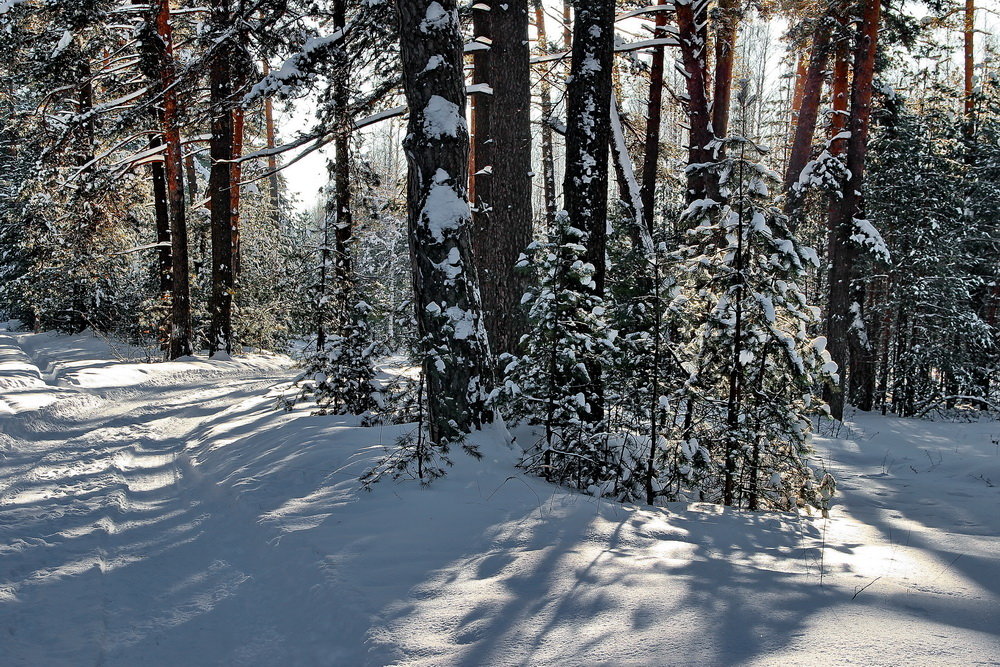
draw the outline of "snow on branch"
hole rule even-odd
[[[850,238],[861,246],[868,249],[878,258],[885,262],[889,262],[891,258],[889,249],[881,235],[875,227],[867,220],[854,218],[853,222],[855,229]]]
[[[298,85],[312,77],[311,69],[315,63],[325,59],[327,55],[337,49],[354,23],[353,21],[325,37],[312,37],[305,42],[300,51],[287,58],[280,67],[265,76],[251,88],[242,101],[243,106],[248,106],[260,99],[278,94],[288,94]]]
[[[638,17],[661,12],[669,12],[674,11],[675,7],[674,2],[668,2],[644,7],[628,11],[619,14],[615,17],[616,22],[625,20],[631,18]]]
[[[621,53],[647,49],[662,46],[674,47],[679,46],[679,40],[675,37],[670,36],[661,38],[640,40],[635,42],[624,42],[615,45],[614,50],[617,53]],[[570,51],[561,51],[558,52],[530,58],[532,63],[541,63],[562,60],[570,57]]]
[[[612,144],[614,159],[618,162],[621,172],[628,187],[628,191],[620,194],[624,197],[628,197],[630,207],[634,217],[632,223],[636,227],[646,253],[652,255],[654,251],[654,246],[651,235],[644,222],[644,215],[639,186],[627,148],[621,119],[618,107],[617,97],[613,94],[611,104],[611,114]]]

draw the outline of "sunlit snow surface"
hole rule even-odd
[[[835,439],[820,439],[821,454],[841,483],[831,519],[735,512],[704,504],[649,510],[567,493],[520,473],[499,429],[480,436],[485,459],[478,463],[457,452],[448,477],[425,489],[412,482],[382,482],[371,494],[358,490],[357,478],[406,427],[359,428],[354,418],[312,417],[307,408],[290,413],[274,409],[276,390],[295,373],[283,359],[264,356],[151,364],[119,361],[97,337],[0,333],[0,665],[16,665],[747,664],[996,664],[1000,659],[1000,460],[999,423],[956,424],[859,416]]]

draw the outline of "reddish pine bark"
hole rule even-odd
[[[796,203],[792,189],[809,160],[818,117],[822,90],[828,64],[831,27],[829,20],[825,17],[820,20],[813,34],[809,63],[803,78],[799,103],[794,110],[797,120],[794,130],[794,136],[785,175],[786,213],[790,213]],[[804,58],[800,62],[801,67],[805,67]]]
[[[279,218],[280,203],[279,198],[279,184],[277,170],[277,156],[273,153],[268,155],[267,161],[269,174],[268,178],[270,202],[274,212],[275,220]],[[276,134],[273,110],[273,99],[269,96],[264,99],[266,144],[268,149],[273,149],[276,145]],[[265,76],[271,72],[268,63],[263,61],[263,72]]]
[[[719,0],[716,9],[716,15],[719,21],[716,31],[715,57],[716,55],[712,113],[712,131],[716,137],[727,137],[730,113],[734,59],[738,27],[741,16],[741,0]]]
[[[190,308],[190,292],[182,156],[177,98],[175,87],[176,79],[169,0],[154,0],[156,32],[162,42],[161,59],[159,65],[160,81],[163,100],[163,134],[166,147],[164,164],[170,213],[172,277],[171,322],[168,351],[168,357],[172,359],[192,353],[192,334]]]
[[[843,138],[833,140],[847,129],[848,119],[849,114],[848,109],[850,93],[849,85],[850,69],[850,46],[842,35],[836,47],[836,55],[832,80],[831,100],[833,113],[830,120],[829,135],[831,140],[830,151],[832,155],[843,155],[847,147],[847,140]],[[843,29],[846,25],[845,19],[841,17],[840,22]]]
[[[861,0],[862,19],[855,46],[848,126],[850,133],[846,148],[846,160],[849,177],[839,204],[831,207],[829,223],[830,231],[829,257],[830,265],[828,285],[829,295],[826,325],[829,353],[840,368],[842,383],[847,379],[847,366],[852,324],[851,302],[855,296],[852,287],[858,250],[851,238],[855,231],[854,219],[863,214],[861,195],[863,184],[873,89],[874,70],[881,5],[881,0]],[[831,412],[836,419],[843,419],[844,391],[838,391],[830,396]]]
[[[707,197],[713,197],[717,194],[708,177],[696,166],[709,162],[713,156],[711,145],[714,138],[711,127],[711,114],[708,101],[708,76],[706,62],[706,44],[703,30],[699,28],[698,21],[704,21],[705,2],[696,6],[691,3],[677,3],[676,8],[676,18],[678,26],[678,36],[687,94],[686,105],[689,127],[687,183],[686,200],[690,202]]]
[[[791,108],[789,134],[789,143],[793,142],[801,108],[803,103],[804,87],[808,72],[808,66],[810,59],[804,52],[800,51],[797,55],[791,104]]]

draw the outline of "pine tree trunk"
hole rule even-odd
[[[603,298],[605,287],[607,230],[608,171],[614,35],[615,2],[611,0],[580,0],[575,9],[571,73],[567,95],[566,171],[563,189],[564,205],[571,225],[586,234],[586,260],[595,267],[593,293]],[[604,417],[602,369],[598,361],[590,361],[587,369],[592,382],[587,392],[591,409],[589,415],[595,423]]]
[[[835,58],[831,83],[831,100],[832,112],[828,129],[829,151],[833,156],[843,156],[847,147],[847,140],[844,136],[849,114],[850,46],[845,35],[847,28],[846,18],[842,16],[837,19],[841,25],[835,51]],[[839,390],[830,386],[824,387],[824,399],[830,404],[832,412],[842,414],[844,397],[842,392],[846,389],[847,369],[845,365],[846,352],[842,351],[835,358],[840,365],[839,371],[841,382]],[[828,219],[828,260],[832,269],[833,244],[835,240],[833,222],[838,213],[834,210],[843,205],[843,201],[833,200],[829,206]],[[849,308],[849,294],[845,291],[837,293],[838,309]],[[828,284],[829,296],[827,303],[827,313],[828,317],[833,307],[834,291]],[[831,341],[835,346],[840,345],[840,341]],[[843,300],[846,306],[838,303]]]
[[[350,182],[351,166],[349,120],[347,116],[347,107],[349,100],[349,63],[344,58],[341,63],[343,70],[333,83],[333,96],[334,106],[338,115],[338,133],[334,142],[335,151],[334,182],[335,222],[334,275],[340,300],[338,307],[338,313],[347,313],[347,286],[351,273],[350,242],[353,235],[353,219],[351,209],[351,193]],[[334,28],[343,28],[346,24],[346,0],[336,0],[334,7]]]
[[[427,384],[428,425],[431,442],[445,447],[480,425],[487,415],[484,399],[489,387],[490,362],[472,265],[471,218],[466,183],[468,167],[469,135],[465,120],[465,85],[463,73],[463,41],[455,0],[397,0],[404,88],[410,113],[404,148],[408,159],[407,207],[414,290],[414,304],[423,358],[422,365]],[[438,57],[439,67],[427,69],[430,57]]]
[[[882,320],[880,331],[880,337],[879,374],[877,390],[880,411],[883,416],[887,414],[888,400],[888,385],[891,361],[890,348],[894,330],[893,310],[886,308]],[[892,289],[891,277],[887,284],[887,292]]]
[[[850,379],[851,401],[859,410],[870,412],[873,408],[875,387],[875,365],[876,361],[871,341],[853,334],[849,339]],[[867,324],[873,301],[870,294],[865,294],[861,297],[865,303],[858,315],[859,319]],[[860,296],[856,289],[855,296]]]
[[[325,203],[322,230],[322,243],[320,249],[319,281],[315,287],[316,295],[316,352],[324,352],[327,338],[327,315],[326,298],[329,279],[329,269],[333,267],[330,260],[331,254],[331,227],[334,226],[333,232],[336,234],[335,226],[337,213],[337,201],[335,192],[331,193],[328,190]],[[336,164],[327,161],[328,181],[336,182]]]
[[[722,138],[728,134],[731,101],[732,81],[735,51],[738,28],[742,13],[740,0],[718,0],[715,13],[718,21],[716,32],[715,55],[716,59],[712,109],[712,130],[715,136]]]
[[[335,152],[334,175],[335,230],[334,239],[334,276],[338,291],[342,292],[351,275],[352,265],[350,254],[350,243],[353,236],[353,218],[351,210],[351,202],[350,173],[351,169],[350,136],[346,130],[339,134],[334,142]],[[340,303],[341,308],[347,304]]]
[[[665,47],[661,45],[653,48],[649,82],[649,95],[647,107],[647,117],[642,174],[641,193],[642,208],[646,227],[652,237],[654,230],[654,218],[655,196],[659,158],[660,137],[662,113],[662,97],[664,82]],[[656,12],[653,39],[664,38],[667,18],[667,12]]]
[[[530,90],[530,54],[528,36],[528,0],[486,0],[489,10],[473,10],[476,34],[491,39],[491,48],[474,54],[474,83],[488,83],[493,93],[473,95],[473,119],[472,182],[470,190],[474,199],[472,238],[476,272],[479,278],[485,326],[494,353],[514,352],[526,328],[526,316],[521,305],[526,286],[523,274],[515,269],[518,258],[532,240]]]
[[[705,198],[714,198],[717,194],[708,177],[702,172],[691,167],[712,161],[713,152],[710,146],[714,138],[711,126],[711,115],[708,99],[708,75],[706,61],[706,44],[703,30],[699,26],[699,22],[704,22],[706,2],[697,0],[691,3],[677,3],[676,8],[676,18],[678,26],[678,39],[687,94],[686,105],[689,126],[687,186],[686,199],[688,203]]]
[[[492,200],[492,179],[486,177],[493,161],[490,121],[492,117],[490,113],[491,95],[483,92],[477,92],[469,97],[470,113],[469,198],[473,214],[473,229],[489,224],[476,219],[480,217],[488,217],[488,200]],[[484,3],[478,3],[472,10],[474,38],[485,40],[485,44],[490,44],[492,37],[492,8]],[[489,85],[491,76],[491,57],[493,48],[491,44],[489,49],[473,51],[472,83]],[[475,246],[476,232],[473,230],[473,242]]]
[[[172,297],[170,334],[168,357],[172,359],[192,353],[192,337],[188,253],[182,155],[177,98],[175,87],[176,78],[171,26],[169,0],[157,0],[153,6],[155,11],[156,32],[161,41],[160,84],[163,100],[163,132],[166,149],[164,164],[170,213]]]
[[[792,94],[790,105],[789,144],[793,143],[799,120],[799,116],[804,100],[804,95],[805,83],[808,76],[808,69],[811,58],[803,51],[798,51],[796,58],[796,62]],[[815,32],[812,41],[815,46]]]
[[[823,17],[819,22],[813,33],[809,62],[805,72],[798,104],[793,110],[796,120],[791,150],[786,170],[784,187],[786,195],[785,213],[790,215],[799,203],[793,189],[810,158],[821,98],[822,90],[828,64],[831,27],[828,17]]]
[[[608,158],[609,154],[613,47],[614,2],[610,0],[581,1],[575,8],[571,78],[567,93],[566,171],[564,182],[564,208],[569,214],[570,224],[588,234],[587,259],[595,268],[595,294],[604,295],[607,213]]]
[[[724,464],[723,505],[733,506],[737,500],[736,477],[738,466],[737,458],[741,458],[741,444],[737,435],[743,415],[742,405],[744,378],[741,361],[743,346],[743,331],[744,321],[743,306],[747,288],[744,281],[746,262],[745,237],[745,221],[746,215],[741,198],[737,213],[736,245],[734,261],[733,282],[729,289],[734,306],[733,319],[733,339],[728,377],[727,416],[726,415],[727,435],[725,446]],[[744,183],[745,176],[741,173],[738,178],[739,183]],[[758,474],[755,468],[752,473]]]
[[[157,247],[157,259],[156,270],[161,301],[164,305],[169,303],[172,286],[172,271],[170,221],[170,209],[165,168],[166,158],[164,149],[161,160],[150,162]],[[156,18],[151,12],[137,34],[140,58],[140,68],[153,88],[161,84],[162,46],[156,31]],[[151,149],[165,147],[162,135],[164,126],[162,108],[156,108],[154,115],[159,131],[149,133],[149,145]],[[169,352],[169,315],[158,324],[161,350]],[[147,0],[132,0],[133,5],[147,6]]]
[[[95,149],[94,93],[93,76],[89,61],[85,57],[78,63],[77,78],[81,83],[77,91],[77,115],[85,120],[77,128],[75,143],[77,164],[81,169],[81,174],[92,175]],[[68,325],[75,334],[84,331],[90,323],[88,312],[90,303],[88,296],[79,282],[74,281],[72,305],[68,318]],[[89,244],[95,237],[103,216],[102,209],[93,205],[88,196],[81,203],[87,213],[82,219],[82,247],[77,248],[77,252],[82,255],[91,253]],[[86,192],[82,187],[78,192]]]
[[[554,230],[557,208],[556,191],[552,120],[553,107],[551,93],[551,85],[546,74],[541,77],[539,84],[541,107],[541,156],[543,172],[543,194],[545,213],[545,230]],[[549,53],[543,5],[542,0],[533,0],[537,38],[539,50],[543,55]]]
[[[845,37],[841,36],[836,47],[836,52],[832,78],[831,93],[831,103],[833,112],[831,116],[829,128],[830,150],[831,154],[837,156],[842,155],[846,152],[847,142],[846,138],[834,139],[842,134],[847,128],[849,112],[849,105],[850,49]],[[846,19],[841,16],[840,21],[842,30],[846,29]]]
[[[171,265],[170,230],[170,217],[164,161],[151,162],[152,185],[157,243],[157,273],[159,280],[159,292],[162,298],[166,300],[169,296],[172,286]],[[163,142],[159,134],[150,135],[149,146],[155,148],[163,146]]]
[[[223,351],[229,355],[232,351],[232,300],[235,282],[232,221],[234,216],[233,199],[234,116],[230,108],[232,97],[231,45],[228,40],[215,43],[213,56],[210,66],[210,99],[212,119],[211,124],[209,193],[211,210],[212,269],[211,274],[212,285],[209,308],[210,315],[209,352]],[[211,28],[214,34],[221,34],[230,22],[229,0],[211,0]]]
[[[564,50],[569,51],[572,47],[573,25],[571,7],[572,9],[572,0],[563,0],[562,5],[563,33],[563,44]]]
[[[95,150],[95,116],[92,112],[94,108],[94,96],[93,75],[89,61],[84,60],[79,63],[78,78],[81,82],[78,94],[78,101],[77,110],[80,117],[88,119],[79,127],[82,131],[80,138],[80,147],[83,151],[79,154],[78,165],[84,168],[82,173],[92,173]]]
[[[277,156],[272,153],[267,157],[268,171],[269,197],[275,222],[280,219],[279,181],[277,171]],[[276,145],[276,136],[272,97],[268,96],[264,100],[266,145],[268,149],[274,149]],[[271,72],[266,59],[263,63],[263,72],[265,76]]]
[[[880,0],[862,0],[862,22],[856,40],[853,69],[854,75],[851,90],[851,100],[846,157],[849,176],[839,203],[831,207],[830,215],[829,280],[829,297],[826,326],[829,352],[840,368],[842,384],[846,381],[850,330],[853,320],[851,310],[852,299],[855,295],[852,285],[858,254],[858,247],[851,239],[855,229],[854,219],[862,214],[861,201],[873,89],[874,70],[881,5]],[[831,412],[835,418],[842,419],[844,412],[844,393],[842,389],[831,396]]]
[[[188,203],[192,208],[196,205],[198,192],[197,174],[195,165],[195,161],[193,153],[189,153],[184,157],[185,166]]]
[[[245,126],[245,110],[237,106],[232,109],[232,145],[231,182],[230,192],[231,196],[231,216],[232,254],[234,283],[238,280],[241,270],[241,223],[240,219],[242,163],[237,160],[242,156]]]
[[[965,119],[964,132],[966,140],[971,144],[975,134],[974,125],[975,102],[974,91],[974,67],[975,0],[965,0],[963,29],[964,83],[964,95],[963,106]]]

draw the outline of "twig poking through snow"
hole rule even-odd
[[[852,600],[857,599],[858,595],[880,579],[881,576],[874,578],[871,582],[860,588],[856,588],[854,595],[852,596]]]

